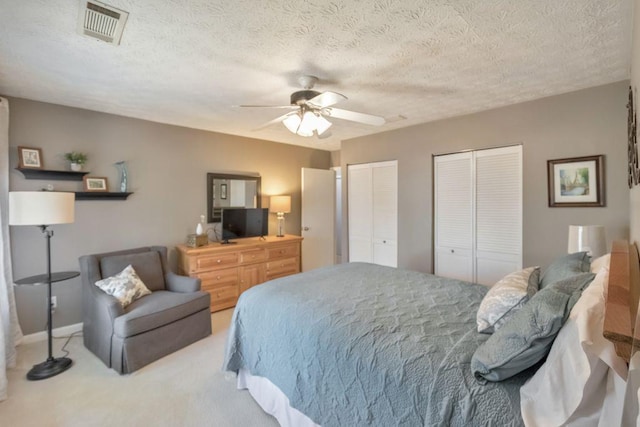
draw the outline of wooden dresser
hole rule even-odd
[[[301,236],[287,235],[283,237],[268,236],[265,241],[258,238],[235,239],[236,244],[227,244],[213,243],[196,248],[181,245],[177,245],[179,273],[184,275],[201,278],[202,283],[202,290],[208,291],[211,295],[211,312],[217,311],[235,306],[240,294],[251,287],[269,280],[290,275],[300,272]]]

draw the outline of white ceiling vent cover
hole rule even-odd
[[[129,13],[97,1],[93,1],[81,0],[78,27],[78,33],[115,45],[119,45],[122,35],[124,27]]]

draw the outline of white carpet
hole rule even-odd
[[[67,348],[74,365],[67,371],[49,379],[38,381],[26,381],[26,374],[32,366],[45,360],[47,356],[46,341],[23,345],[18,348],[18,366],[8,372],[9,382],[9,398],[0,404],[0,426],[210,426],[220,427],[235,426],[278,426],[276,420],[263,412],[246,391],[236,390],[235,375],[221,372],[226,336],[233,309],[212,314],[213,335],[161,359],[129,375],[121,376],[107,367],[83,346],[81,337],[73,337]],[[54,357],[64,356],[60,350],[67,339],[55,339],[54,344]]]

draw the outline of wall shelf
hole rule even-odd
[[[16,169],[24,175],[25,179],[32,180],[54,180],[59,181],[63,180],[68,181],[82,181],[84,176],[90,172],[84,171],[77,172],[73,171],[53,170],[40,169],[22,168],[17,167]]]
[[[134,194],[131,192],[75,192],[76,201],[85,200],[126,200],[130,194]]]

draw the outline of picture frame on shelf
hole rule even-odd
[[[605,188],[604,155],[589,156],[551,160],[547,160],[549,207],[605,207]]]
[[[19,146],[18,148],[19,168],[39,169],[43,169],[42,152],[41,148],[36,148]]]
[[[92,177],[84,176],[83,181],[84,191],[89,192],[108,192],[107,177]]]

